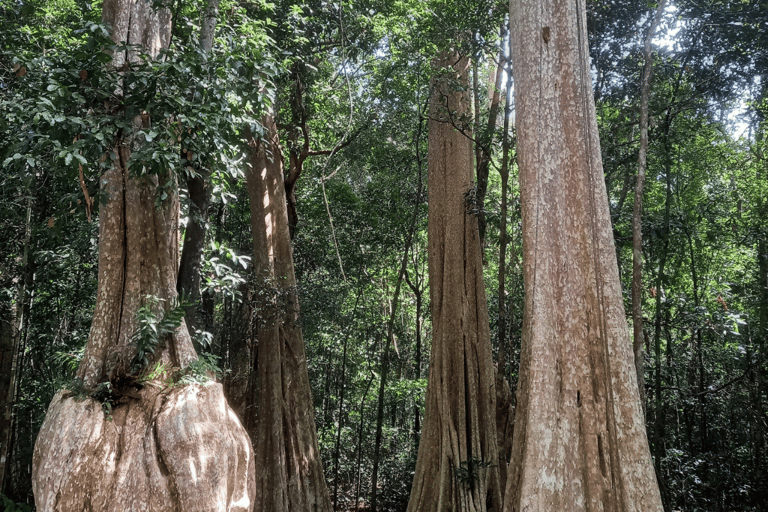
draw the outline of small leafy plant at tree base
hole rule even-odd
[[[166,386],[173,386],[173,378],[174,368],[168,363],[157,362],[151,369],[144,373],[137,379],[137,383],[142,385],[147,382],[160,381]]]
[[[458,481],[470,486],[474,485],[475,482],[479,481],[479,471],[491,467],[491,462],[487,462],[476,458],[472,458],[461,462],[459,468],[457,468],[455,473]]]
[[[175,332],[183,320],[188,303],[182,299],[176,303],[159,319],[155,312],[163,300],[153,296],[146,296],[144,305],[137,312],[138,327],[132,339],[137,351],[131,361],[128,375],[115,377],[98,385],[95,389],[87,389],[80,380],[71,381],[66,386],[69,396],[74,396],[77,401],[90,397],[100,402],[106,418],[111,421],[113,408],[131,398],[140,399],[138,392],[146,383],[160,381],[164,387],[172,387],[178,384],[203,384],[215,379],[222,371],[217,365],[218,356],[211,355],[203,355],[184,369],[174,367],[167,363],[157,362],[150,368],[150,363],[158,348],[162,348],[165,338]],[[72,364],[73,355],[63,353],[60,357],[62,364]]]
[[[154,296],[147,296],[145,304],[138,309],[137,316],[138,328],[132,339],[136,347],[136,352],[130,364],[130,373],[136,375],[149,365],[158,348],[162,348],[166,337],[174,333],[184,319],[185,307],[192,306],[183,299],[174,304],[159,320],[155,312],[162,300]]]
[[[183,369],[178,368],[166,363],[156,363],[151,370],[141,376],[137,379],[136,384],[143,386],[146,383],[158,381],[165,387],[173,387],[177,385],[196,384],[205,384],[214,380],[223,373],[218,364],[219,357],[212,354],[202,354],[199,358]]]
[[[28,505],[24,503],[17,503],[12,500],[6,496],[0,493],[0,498],[2,498],[4,512],[31,512],[32,508]]]
[[[222,375],[222,370],[218,365],[219,357],[212,354],[201,354],[199,358],[184,369],[177,372],[175,380],[177,384],[183,385],[188,384],[206,384],[213,381],[218,377]]]
[[[111,382],[104,382],[99,384],[95,391],[90,396],[102,403],[102,409],[108,422],[112,420],[112,414],[113,406],[116,402],[117,397],[115,395],[112,384]]]

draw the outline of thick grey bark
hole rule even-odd
[[[57,394],[51,404],[36,443],[33,464],[33,486],[37,511],[73,512],[92,511],[210,512],[214,511],[251,512],[254,470],[251,445],[234,413],[227,407],[219,383],[205,386],[193,385],[161,389],[149,385],[138,393],[141,397],[114,409],[112,419],[107,420],[99,402],[91,399],[79,400],[64,392]]]
[[[624,311],[603,174],[589,68],[585,5],[581,2],[514,0],[511,7],[518,146],[522,209],[525,298],[523,336],[513,446],[503,510],[661,511],[662,506],[651,461],[639,397],[631,342]]]

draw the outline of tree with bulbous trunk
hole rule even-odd
[[[268,114],[263,117],[264,135],[260,137],[249,137],[249,154],[246,176],[250,205],[254,252],[253,263],[256,282],[256,316],[255,327],[258,346],[258,417],[253,441],[257,467],[260,468],[256,484],[255,512],[328,512],[332,510],[330,497],[324,477],[317,439],[313,405],[309,383],[303,337],[299,321],[299,308],[290,237],[282,152],[273,115]]]
[[[513,0],[510,6],[522,212],[525,297],[523,336],[513,446],[503,510],[661,511],[662,505],[651,460],[639,396],[632,347],[624,310],[603,173],[590,74],[584,3],[580,2]]]
[[[467,83],[469,60],[453,52],[445,52],[434,63],[429,116],[429,192],[428,241],[429,275],[433,322],[433,336],[429,378],[426,396],[426,411],[408,512],[483,511],[500,506],[502,489],[499,477],[496,437],[494,371],[492,364],[488,314],[482,271],[481,251],[472,178],[472,147],[467,120],[470,106]]]
[[[219,384],[167,385],[167,379],[188,367],[197,357],[183,319],[174,331],[157,342],[149,362],[162,364],[156,378],[136,371],[136,333],[141,331],[141,310],[157,319],[166,316],[177,299],[176,285],[179,257],[179,199],[171,175],[136,175],[128,171],[133,149],[139,144],[141,130],[149,127],[152,113],[137,107],[139,112],[120,133],[114,145],[112,162],[101,177],[98,294],[90,335],[77,376],[83,387],[59,392],[52,401],[36,442],[33,463],[33,485],[37,509],[43,512],[135,510],[168,511],[251,511],[254,491],[254,459],[249,437],[227,404]],[[136,0],[106,0],[103,6],[103,21],[112,27],[112,39],[119,45],[112,56],[117,69],[127,69],[137,57],[139,48],[155,59],[170,42],[171,18],[168,8],[153,9],[152,3]]]

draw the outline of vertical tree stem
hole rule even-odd
[[[641,89],[640,144],[638,159],[638,172],[635,189],[635,197],[632,226],[633,234],[633,269],[632,292],[633,345],[639,392],[644,414],[645,414],[645,391],[643,349],[642,281],[642,232],[641,223],[643,190],[646,173],[648,140],[648,111],[650,87],[650,81],[653,63],[652,59],[651,44],[655,29],[662,16],[666,0],[661,0],[646,38],[644,52],[645,64]]]

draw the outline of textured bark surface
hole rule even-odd
[[[254,240],[254,272],[256,279],[259,313],[256,323],[258,343],[258,380],[259,384],[258,419],[254,441],[256,465],[259,469],[256,487],[255,512],[331,511],[331,501],[324,477],[317,439],[302,333],[299,323],[299,309],[290,238],[283,171],[283,159],[274,119],[267,114],[263,120],[266,135],[262,140],[250,139],[249,164],[246,171],[251,213],[251,223]]]
[[[468,59],[452,54],[446,54],[434,64],[429,127],[429,261],[430,289],[434,330],[426,402],[426,412],[408,511],[483,511],[500,506],[502,492],[498,475],[495,412],[494,369],[492,365],[488,315],[483,279],[477,219],[472,201],[472,147],[470,139],[456,128],[463,129],[461,117],[469,112],[470,102],[467,85]]]
[[[129,176],[128,165],[131,155],[131,146],[138,143],[130,133],[124,133],[114,146],[118,159],[101,177],[101,192],[105,199],[100,206],[99,268],[97,301],[87,347],[77,375],[88,388],[124,373],[135,351],[129,340],[136,330],[136,312],[148,295],[164,300],[166,307],[175,299],[179,257],[179,202],[177,194],[171,192],[160,207],[155,207],[158,177],[153,175],[137,178]],[[143,46],[150,55],[156,56],[170,41],[170,12],[166,9],[153,10],[151,3],[138,0],[107,0],[103,6],[103,21],[112,27],[112,39],[116,42]],[[183,323],[177,335],[173,336],[161,357],[162,361],[183,368],[197,357]],[[151,122],[152,112],[145,112],[133,120],[134,129],[147,128]],[[137,57],[131,51],[114,53],[113,62],[116,67]]]
[[[130,366],[137,349],[131,338],[137,330],[137,312],[150,296],[160,299],[155,312],[158,318],[175,301],[179,254],[179,204],[177,192],[165,188],[167,198],[158,206],[158,176],[150,175],[137,178],[129,175],[128,164],[136,135],[125,133],[115,144],[116,159],[100,179],[104,199],[100,206],[99,275],[96,307],[86,350],[76,376],[83,382],[83,395],[108,382],[113,386],[108,406],[95,398],[75,396],[82,391],[62,391],[53,399],[36,441],[33,463],[33,488],[39,512],[126,511],[251,511],[255,477],[253,453],[248,436],[225,400],[220,384],[168,386],[158,380],[136,385]],[[114,41],[141,44],[154,56],[170,38],[170,15],[165,8],[153,12],[151,3],[135,0],[104,2],[104,21],[112,25]],[[197,359],[190,337],[183,321],[177,331],[158,345],[154,361],[168,365],[165,377]],[[145,112],[132,121],[134,129],[147,128],[152,113]],[[130,55],[114,55],[115,63],[124,62]]]
[[[516,0],[512,2],[513,67],[515,82],[524,246],[524,275],[526,296],[521,361],[512,456],[505,497],[505,511],[587,510],[592,511],[661,511],[662,506],[650,456],[639,398],[631,343],[624,311],[604,181],[590,76],[584,4],[578,2]]]
[[[107,419],[100,402],[90,398],[79,400],[70,393],[60,392],[52,402],[36,443],[33,464],[33,487],[38,511],[97,511],[208,512],[212,511],[247,512],[251,511],[254,480],[253,454],[248,438],[234,413],[227,407],[219,384],[161,388],[149,385],[137,393],[140,397],[114,410],[112,419]]]
[[[233,304],[234,311],[233,316],[235,320],[229,332],[229,337],[221,342],[226,343],[227,365],[228,370],[222,380],[225,395],[228,403],[236,413],[251,439],[256,439],[256,426],[258,422],[258,406],[257,402],[258,392],[258,342],[254,331],[255,301],[255,291],[250,283],[239,286],[242,299],[239,303]]]

